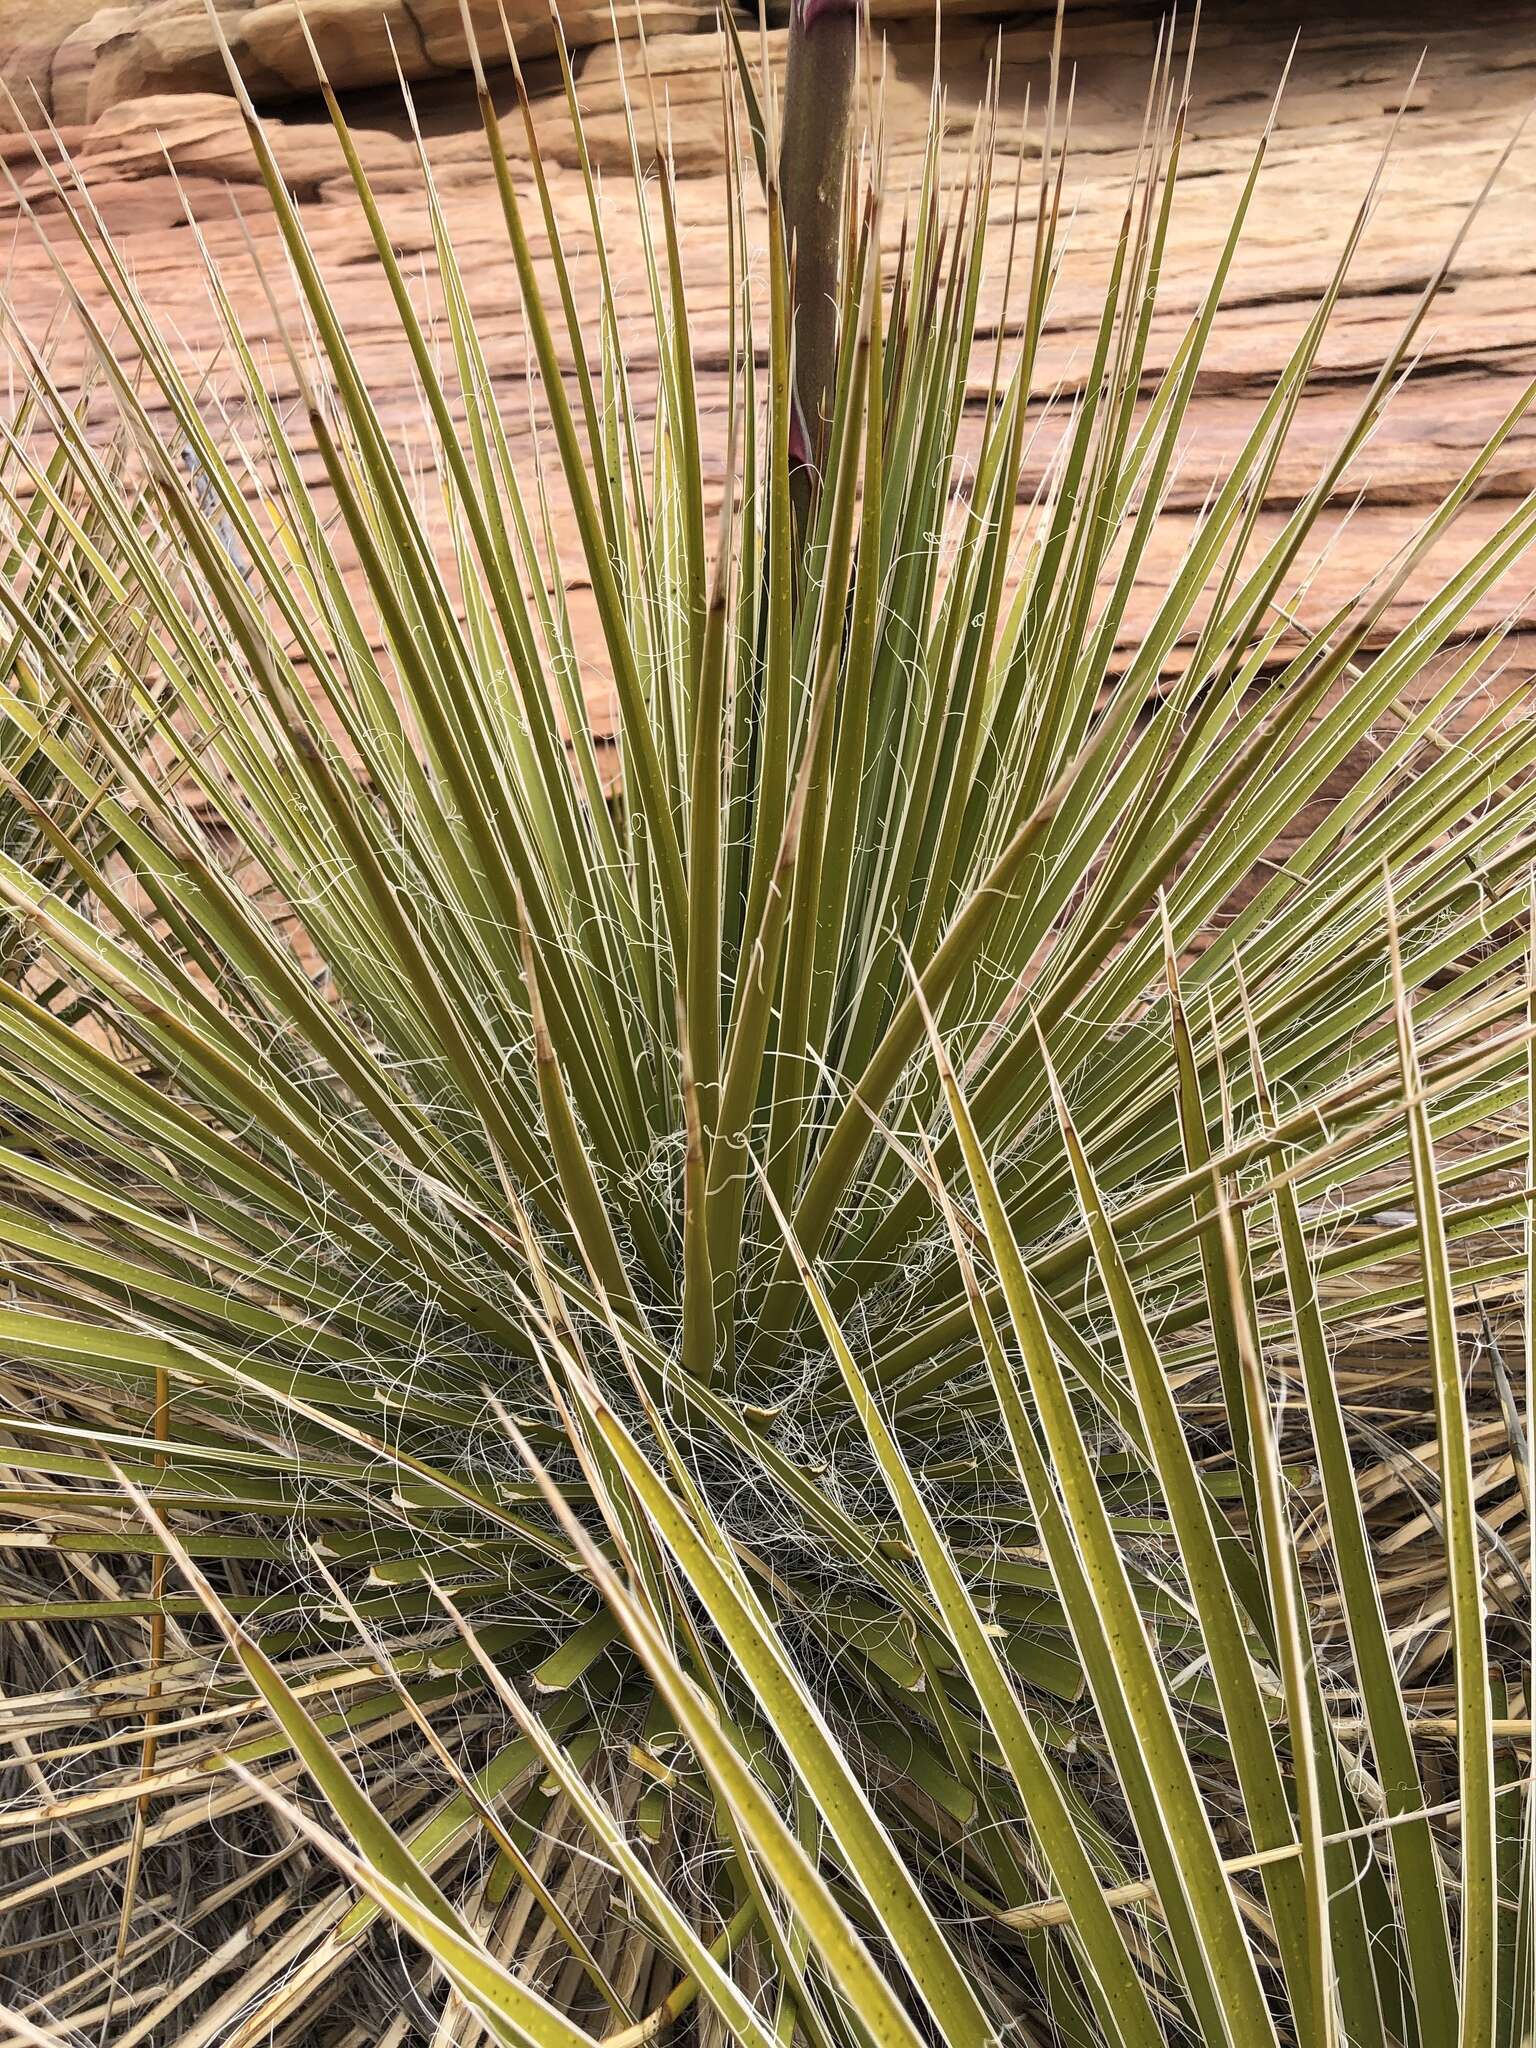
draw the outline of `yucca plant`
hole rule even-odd
[[[1259,519],[1377,193],[1365,194],[1326,291],[1135,635],[1127,631],[1269,135],[1263,132],[1214,276],[1160,369],[1150,347],[1184,141],[1189,71],[1163,46],[1092,352],[1070,393],[1041,388],[1069,178],[1057,68],[1037,119],[1038,179],[1000,175],[994,97],[959,169],[934,126],[911,203],[888,207],[874,55],[851,8],[808,1],[792,20],[788,104],[733,27],[726,101],[727,418],[701,411],[672,176],[635,171],[649,326],[620,305],[608,254],[615,213],[581,154],[593,262],[567,257],[528,102],[505,134],[477,68],[485,135],[540,389],[533,453],[519,447],[423,150],[434,265],[429,313],[326,88],[419,389],[428,465],[382,419],[250,102],[243,104],[288,269],[262,264],[301,417],[293,419],[210,260],[227,346],[215,393],[158,324],[80,180],[61,173],[72,307],[118,416],[115,459],[14,318],[8,342],[34,421],[4,438],[3,795],[29,822],[0,848],[5,1414],[2,1968],[13,2039],[167,2044],[511,2042],[1259,2044],[1514,2048],[1532,2027],[1529,1637],[1532,726],[1483,602],[1527,557],[1536,499],[1516,500],[1425,594],[1531,392],[1397,557],[1337,613],[1313,617],[1308,588],[1329,519],[1420,340],[1451,251],[1313,485],[1268,529]],[[611,678],[617,772],[587,706]]]
[[[26,504],[6,538],[3,573],[28,614],[25,630],[10,618],[0,635],[0,670],[8,695],[8,714],[0,731],[0,850],[55,893],[78,905],[87,896],[72,862],[60,854],[53,833],[74,838],[100,862],[118,850],[84,792],[61,772],[43,737],[50,728],[98,772],[106,772],[90,720],[81,718],[69,700],[47,688],[40,679],[33,643],[41,638],[54,659],[69,666],[79,690],[94,701],[95,715],[148,742],[152,732],[153,684],[147,694],[128,681],[121,649],[113,650],[125,617],[93,559],[94,544],[105,537],[102,505],[80,491],[66,452],[44,426],[37,438],[50,444],[47,453],[28,445],[41,414],[33,394],[26,393],[12,418],[0,456],[0,483],[15,508],[17,479],[37,461],[44,462],[52,490],[41,495],[21,485]],[[25,980],[34,956],[25,927],[11,920],[0,942],[0,975],[15,984]],[[112,482],[125,516],[133,517],[133,489],[125,473],[123,440],[118,436],[102,452],[102,477]],[[94,626],[88,623],[75,598],[82,589],[96,602]]]

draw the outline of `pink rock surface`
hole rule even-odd
[[[1410,100],[1423,23],[1387,15],[1306,30],[1279,113],[1263,179],[1189,416],[1181,465],[1121,637],[1130,646],[1181,555],[1203,497],[1228,464],[1312,310],[1375,169],[1396,108],[1410,101],[1361,254],[1259,518],[1256,546],[1270,537],[1324,464],[1518,122],[1532,85],[1525,7],[1476,0],[1437,27]],[[1324,617],[1379,571],[1503,416],[1536,367],[1529,273],[1536,138],[1517,146],[1459,251],[1450,284],[1418,342],[1418,369],[1352,472],[1303,603],[1310,619]],[[275,389],[288,378],[277,328],[250,257],[281,282],[274,227],[230,101],[200,93],[117,105],[69,142],[149,304],[165,311],[192,366],[214,364],[219,345],[195,239],[183,221],[189,203]],[[1076,78],[1068,251],[1036,380],[1069,396],[1087,367],[1103,282],[1129,187],[1154,36],[1150,20],[1091,9],[1069,29]],[[1285,61],[1291,32],[1254,12],[1205,25],[1152,355],[1165,363],[1210,274]],[[332,134],[312,105],[294,104],[272,123],[273,140],[358,356],[407,459],[429,474],[432,456],[388,292]],[[723,465],[727,315],[723,262],[719,38],[715,33],[657,34],[649,45],[660,127],[676,147],[704,435],[715,492]],[[527,331],[471,95],[460,78],[418,88],[418,110],[516,448],[528,452]],[[628,366],[644,405],[657,381],[635,196],[629,178],[618,59],[606,49],[586,57],[582,75],[620,299],[636,314]],[[12,196],[8,289],[17,318],[37,338],[49,330],[61,287],[45,239],[83,276],[44,171],[26,165],[12,138],[1,152],[38,210],[34,226]],[[415,262],[431,246],[420,178],[396,93],[379,91],[348,102],[397,247]],[[885,54],[893,146],[892,238],[928,100],[932,40],[907,26]],[[557,215],[591,291],[590,232],[557,82],[548,66],[529,72]],[[1515,495],[1536,486],[1536,440],[1520,426],[1438,566],[1493,529]],[[995,33],[947,21],[945,72],[953,147],[965,149]],[[1040,107],[1050,32],[1040,24],[1004,34],[1003,147],[1017,150],[1026,88]],[[1525,587],[1501,587],[1482,604],[1478,623],[1515,619],[1514,662],[1535,622]],[[82,338],[67,322],[55,334],[55,372],[66,385],[86,368]],[[596,630],[586,636],[588,693],[602,717],[608,686]],[[572,532],[561,526],[579,623],[591,623]],[[1048,461],[1059,423],[1047,418],[1031,448],[1030,488]],[[992,205],[1001,231],[1013,201],[1012,157],[1004,156]],[[505,123],[515,171],[532,198],[520,119]],[[648,138],[650,107],[632,43],[623,54]],[[982,316],[1001,316],[1002,231]],[[1389,605],[1379,632],[1399,626],[1421,578]],[[991,344],[976,362],[972,395],[981,402]],[[1038,122],[1022,139],[1029,179]]]

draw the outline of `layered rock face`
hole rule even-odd
[[[159,95],[224,90],[225,66],[203,0],[148,0],[148,4],[101,5],[97,0],[0,0],[0,70],[25,112],[34,95],[61,125],[86,125],[124,101]],[[312,91],[316,71],[303,34],[305,23],[336,86],[351,90],[387,82],[400,70],[413,81],[465,70],[468,60],[459,0],[308,0],[302,11],[290,0],[222,0],[219,19],[242,74],[257,99],[275,100]],[[520,57],[549,54],[554,44],[548,0],[508,0],[504,11]],[[704,27],[715,15],[707,0],[639,0],[648,35]],[[577,50],[612,37],[609,0],[569,0],[560,12],[569,44]],[[503,43],[499,0],[470,0],[477,42],[489,54]],[[634,33],[637,8],[634,0],[618,9],[621,29]]]
[[[1263,177],[1188,417],[1183,449],[1142,585],[1132,593],[1119,637],[1131,650],[1166,577],[1176,574],[1204,497],[1227,469],[1325,287],[1399,109],[1403,127],[1320,364],[1255,520],[1254,547],[1269,541],[1326,464],[1527,106],[1534,72],[1528,0],[1470,0],[1451,17],[1381,1],[1306,26],[1280,107]],[[1355,465],[1298,608],[1308,621],[1326,617],[1389,562],[1536,372],[1529,280],[1536,141],[1528,133],[1509,158],[1458,253],[1450,285],[1415,343],[1419,366]],[[284,280],[277,235],[233,101],[209,90],[115,98],[88,126],[84,102],[65,103],[65,141],[148,299],[219,394],[225,357],[188,209],[255,350],[286,399],[284,338],[263,284]],[[1066,43],[1075,81],[1066,255],[1035,383],[1071,403],[1091,362],[1104,282],[1133,180],[1157,25],[1151,5],[1070,0]],[[1207,8],[1151,361],[1165,366],[1214,268],[1287,58],[1295,21],[1255,4]],[[691,282],[699,397],[715,492],[722,478],[729,304],[719,280],[725,183],[720,81],[725,42],[700,9],[645,4],[658,125],[683,174],[677,206]],[[423,478],[433,462],[391,299],[330,125],[313,101],[289,97],[268,118],[268,133],[383,414]],[[530,459],[527,333],[469,80],[455,73],[415,82],[416,109],[518,455]],[[1001,273],[1019,149],[1029,218],[1049,64],[1049,10],[1010,14],[1005,29],[944,2],[946,111],[961,171],[992,56],[1003,60],[993,266],[983,295],[982,322],[1008,322]],[[623,79],[643,109],[645,75],[634,40],[579,52],[579,84],[620,298],[637,313],[630,373],[643,411],[659,372],[644,330],[647,295],[639,201],[630,182]],[[57,323],[60,259],[92,290],[43,166],[14,134],[0,145],[24,199],[0,193],[8,300],[66,388],[92,380],[76,323]],[[431,233],[411,131],[395,85],[348,92],[347,114],[398,251],[420,269],[423,306],[432,312]],[[893,240],[926,122],[934,57],[930,25],[895,21],[885,56]],[[579,290],[591,287],[589,225],[557,68],[530,44],[527,78],[556,218],[573,251]],[[1536,438],[1518,425],[1434,571],[1483,539],[1536,476]],[[1512,625],[1506,686],[1536,657],[1536,600],[1524,585],[1490,591],[1475,623]],[[492,77],[537,247],[544,234],[508,73]],[[1060,412],[1031,438],[1028,489],[1049,471]],[[573,536],[561,530],[578,624],[590,610]],[[973,367],[972,421],[984,405],[993,357],[986,340]],[[1412,590],[1393,595],[1375,637],[1401,626]],[[336,0],[307,0],[315,23],[350,12]],[[143,22],[177,11],[156,0],[131,12]],[[592,24],[598,10],[571,4],[567,25]],[[762,233],[756,191],[749,191],[750,233]],[[248,25],[277,8],[251,8],[230,18]],[[653,135],[648,111],[635,124],[644,149]],[[16,219],[25,203],[41,233]]]
[[[224,90],[225,68],[203,0],[128,0],[114,6],[97,0],[0,0],[0,76],[12,89],[25,119],[38,104],[61,126],[88,125],[124,101],[160,95]],[[220,0],[219,19],[243,76],[257,99],[274,101],[311,91],[315,73],[303,31],[306,23],[334,83],[343,90],[389,83],[399,69],[412,81],[461,73],[469,63],[459,0],[306,0],[302,18],[294,0]],[[642,23],[648,39],[711,27],[717,15],[714,0],[622,0],[616,11],[621,35],[634,37]],[[555,47],[548,0],[506,0],[504,13],[520,58],[538,58]],[[608,0],[566,0],[559,13],[573,51],[611,41],[613,18]],[[488,60],[503,49],[502,0],[469,0],[476,38]],[[872,0],[876,19],[933,14],[931,0]],[[945,0],[945,16],[1000,15],[997,0]],[[0,126],[16,124],[16,114],[0,105]],[[778,3],[768,11],[774,21],[787,11]]]

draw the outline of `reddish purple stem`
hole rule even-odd
[[[861,0],[794,0],[793,13],[806,33],[810,33],[821,20],[829,18],[857,18]]]
[[[843,203],[849,158],[857,65],[857,36],[862,0],[794,0],[787,57],[780,173],[787,255],[792,265],[796,356],[792,460],[796,466],[819,467],[836,385]]]

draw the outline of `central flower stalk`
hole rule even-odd
[[[795,453],[801,461],[819,465],[836,390],[838,301],[844,196],[849,162],[861,0],[794,0],[790,24],[779,175],[786,233],[795,282]]]

